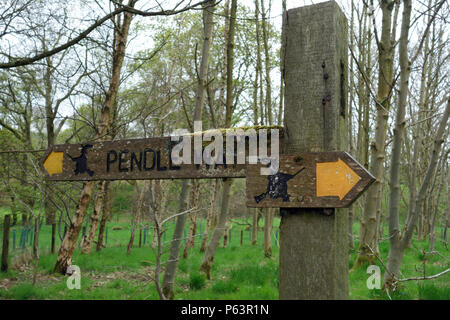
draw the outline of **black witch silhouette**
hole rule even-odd
[[[76,175],[81,174],[86,172],[87,173],[91,176],[95,173],[87,167],[87,159],[86,154],[88,149],[93,147],[93,145],[89,144],[87,144],[82,146],[81,155],[77,157],[73,157],[68,154],[67,154],[71,159],[73,161],[76,163],[76,167],[74,171],[75,176]]]
[[[254,197],[256,204],[263,200],[268,196],[273,199],[282,198],[284,202],[288,202],[290,196],[287,192],[287,182],[293,178],[303,170],[306,168],[304,167],[297,172],[293,175],[279,172],[273,175],[268,175],[268,184],[266,192],[263,193]]]

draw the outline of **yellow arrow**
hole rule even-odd
[[[331,196],[338,196],[341,201],[345,196],[358,182],[361,178],[343,161],[339,158],[337,162],[328,162],[316,163],[316,197]]]
[[[63,172],[63,152],[56,152],[52,151],[47,157],[44,162],[43,165],[46,170],[49,174],[51,176],[54,174],[58,174]]]

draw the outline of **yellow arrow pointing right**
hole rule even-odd
[[[341,201],[345,196],[358,182],[361,178],[343,161],[339,158],[337,162],[328,162],[316,163],[316,197],[331,196],[338,196]]]
[[[63,152],[56,152],[52,151],[47,157],[43,163],[43,165],[46,170],[49,174],[51,176],[54,174],[58,174],[63,172]]]

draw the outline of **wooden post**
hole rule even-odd
[[[33,247],[33,255],[35,259],[39,259],[39,241],[40,223],[40,217],[36,217],[35,220],[34,238]]]
[[[286,134],[284,149],[287,153],[333,151],[345,151],[347,146],[346,142],[347,66],[347,20],[337,4],[332,1],[288,10],[283,19],[283,55],[282,59],[285,90],[285,105],[284,122]],[[280,299],[348,299],[348,248],[347,229],[348,217],[347,210],[315,208],[311,209],[291,208],[281,210],[280,241],[280,274],[279,295]]]
[[[7,272],[8,270],[8,264],[9,246],[9,242],[10,222],[10,215],[5,215],[4,220],[3,242],[2,248],[2,252],[1,271],[3,272]]]
[[[243,235],[244,231],[242,229],[240,232],[240,244],[242,247],[243,243]]]
[[[51,252],[53,255],[56,251],[56,223],[53,223],[52,226],[51,244]]]
[[[17,249],[16,248],[16,231],[14,228],[13,233],[13,250]]]

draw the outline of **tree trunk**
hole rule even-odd
[[[429,242],[430,240],[429,249],[430,254],[434,251],[435,235],[435,231],[436,221],[438,213],[438,209],[440,200],[440,197],[442,190],[444,179],[447,175],[446,174],[446,165],[445,167],[446,161],[443,160],[448,158],[447,157],[446,155],[441,157],[441,169],[439,183],[436,194],[436,199],[433,212],[432,215],[430,229]]]
[[[272,105],[271,91],[272,92],[271,86],[271,82],[270,71],[271,70],[270,61],[269,44],[268,46],[269,37],[267,29],[266,16],[264,2],[264,0],[260,0],[261,2],[261,24],[263,36],[263,44],[265,59],[265,71],[266,93],[265,103],[266,107],[266,112],[269,125],[272,126],[273,122]],[[270,8],[269,10],[269,16],[270,14]]]
[[[131,250],[133,246],[136,230],[138,225],[139,225],[142,214],[142,211],[145,194],[145,183],[138,192],[139,192],[139,198],[138,196],[137,206],[134,217],[130,239],[127,248],[127,254],[130,254]],[[138,184],[136,184],[137,188]]]
[[[100,216],[103,210],[104,200],[105,195],[106,181],[100,181],[98,184],[97,197],[95,202],[93,214],[92,213],[90,228],[88,234],[83,243],[82,250],[83,254],[89,254],[91,250],[94,239],[97,232],[98,223],[100,218]]]
[[[73,253],[78,236],[83,222],[84,216],[87,210],[89,203],[94,183],[93,181],[89,181],[84,183],[81,195],[80,200],[77,205],[76,211],[74,215],[71,220],[71,223],[68,230],[65,234],[63,241],[59,250],[54,272],[59,273],[65,274],[67,269],[72,263],[72,259]]]
[[[234,54],[234,38],[236,26],[236,22],[237,0],[232,0],[230,12],[227,48],[226,53],[227,66],[226,101],[225,128],[229,128],[231,125],[233,110],[233,76]],[[214,258],[219,242],[224,230],[227,219],[229,200],[230,191],[232,180],[228,178],[224,180],[221,208],[221,211],[219,216],[218,223],[215,229],[210,242],[203,259],[200,268],[201,271],[205,272],[208,279],[210,279],[212,266]]]
[[[111,209],[111,203],[109,187],[111,183],[107,181],[105,187],[102,210],[102,217],[100,223],[99,231],[97,240],[96,251],[101,251],[103,247],[104,237],[106,226],[107,219],[110,217]]]
[[[39,241],[40,223],[40,218],[38,215],[35,220],[34,236],[33,249],[33,256],[35,260],[39,260],[39,253],[40,255],[39,248]]]
[[[378,82],[378,88],[376,106],[377,110],[375,136],[375,140],[371,145],[371,158],[369,171],[376,176],[376,180],[368,190],[366,197],[366,202],[361,220],[360,245],[357,258],[354,267],[367,263],[373,264],[375,260],[372,250],[377,254],[378,250],[376,243],[377,219],[377,213],[382,207],[378,204],[382,201],[380,196],[384,178],[384,165],[387,123],[389,115],[392,83],[393,77],[393,58],[394,50],[393,41],[391,33],[391,25],[393,5],[394,1],[383,1],[380,3],[382,11],[382,32],[380,42],[378,45],[378,59],[379,63]]]
[[[183,254],[183,258],[187,258],[189,250],[194,247],[195,241],[197,222],[197,212],[192,212],[189,217],[190,224],[189,227],[188,236],[184,250]],[[192,181],[193,185],[191,199],[191,209],[197,210],[199,205],[200,185],[200,180],[194,179]]]
[[[252,216],[251,243],[253,245],[257,245],[257,241],[259,225],[259,217],[260,213],[258,208],[255,208],[251,209],[253,212]]]
[[[205,252],[209,237],[209,235],[212,225],[214,217],[215,205],[216,196],[218,187],[217,180],[218,179],[211,179],[209,205],[206,222],[204,235],[202,241],[200,252]]]
[[[15,201],[15,197],[13,196],[11,196],[11,202],[10,207],[13,219],[12,224],[12,226],[15,226],[17,223],[17,218],[18,220],[17,213],[17,207]]]
[[[397,109],[396,120],[394,131],[390,175],[389,219],[389,229],[390,251],[388,258],[388,269],[393,275],[398,276],[404,249],[400,241],[399,212],[400,188],[400,157],[405,127],[405,117],[407,100],[410,69],[408,58],[408,38],[410,22],[411,4],[411,0],[405,0],[403,13],[399,52],[400,70],[400,84],[399,101]],[[390,285],[389,280],[384,281]],[[386,276],[389,279],[391,275]]]
[[[214,259],[219,242],[223,234],[227,220],[228,207],[230,191],[232,180],[228,178],[225,181],[223,185],[223,195],[220,213],[217,226],[214,230],[211,240],[203,258],[200,268],[200,270],[206,274],[207,279],[211,279],[211,271]]]
[[[3,233],[2,250],[1,271],[3,272],[7,272],[8,270],[8,266],[9,246],[9,242],[10,222],[10,215],[5,215],[4,218]]]
[[[409,205],[414,205],[413,213],[409,220],[407,223],[404,234],[402,235],[398,227],[398,221],[394,220],[395,219],[390,220],[389,232],[391,246],[386,267],[390,272],[385,274],[384,282],[384,286],[389,289],[392,289],[395,285],[395,281],[398,276],[404,251],[412,238],[415,226],[419,217],[420,208],[424,201],[431,180],[438,162],[438,159],[444,139],[443,138],[450,113],[450,98],[447,102],[445,111],[441,120],[435,137],[433,149],[430,161],[426,173],[425,177],[421,185],[418,193],[416,202]]]
[[[120,74],[125,54],[125,48],[127,41],[129,28],[131,23],[132,14],[126,11],[123,15],[123,22],[120,15],[116,16],[117,21],[115,25],[114,34],[114,52],[113,57],[112,72],[108,91],[106,95],[101,114],[101,118],[97,130],[96,138],[102,140],[108,137],[109,132],[114,113],[115,102],[120,82]],[[65,274],[68,266],[72,264],[72,257],[75,246],[91,197],[93,189],[94,181],[84,183],[80,198],[69,229],[65,236],[58,254],[58,257],[54,268],[54,272]],[[130,0],[128,4],[132,8],[135,2],[134,0]]]
[[[185,213],[181,215],[177,216],[176,221],[175,228],[171,245],[170,250],[169,256],[166,265],[166,269],[164,274],[162,288],[164,296],[168,299],[172,300],[174,297],[174,283],[178,262],[180,249],[183,236],[182,237],[187,218]],[[179,213],[186,211],[188,205],[187,203],[188,181],[187,179],[182,180],[180,202]]]
[[[203,12],[204,30],[204,36],[201,67],[201,71],[198,78],[198,84],[196,98],[193,121],[201,121],[206,89],[206,83],[209,60],[209,53],[212,40],[213,18],[213,11],[215,8],[215,0],[206,3]],[[168,260],[166,265],[166,269],[163,280],[162,289],[164,296],[168,299],[173,299],[174,295],[174,283],[182,237],[186,222],[186,213],[177,217],[172,243]],[[187,207],[187,197],[188,181],[183,179],[181,190],[180,209],[179,213],[185,211]]]
[[[264,252],[264,256],[268,258],[272,257],[272,238],[273,222],[274,210],[273,208],[269,208],[265,210],[264,215],[264,235],[263,242]]]

